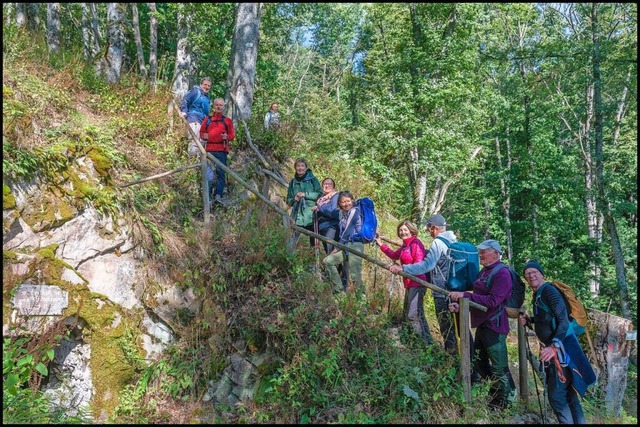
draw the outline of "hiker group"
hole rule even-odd
[[[210,154],[226,166],[229,152],[229,142],[234,140],[235,132],[232,120],[224,115],[225,101],[221,98],[214,98],[213,103],[213,113],[210,115],[210,102],[209,91],[211,87],[211,78],[203,77],[199,85],[192,88],[180,102],[180,114],[187,122],[189,126],[197,136],[206,153]],[[206,170],[209,194],[213,202],[224,205],[226,201],[226,174],[224,169],[216,165],[215,172],[207,161],[207,170]],[[189,145],[188,153],[194,157],[202,152],[193,140]]]
[[[297,158],[294,164],[295,174],[289,184],[286,202],[292,209],[292,219],[296,225],[339,243],[340,248],[323,240],[325,255],[322,261],[336,292],[344,292],[352,285],[357,294],[365,294],[362,279],[362,258],[350,252],[363,253],[365,243],[374,243],[391,260],[400,261],[400,265],[394,263],[388,268],[393,274],[403,273],[405,291],[404,316],[411,328],[428,346],[435,345],[424,311],[425,286],[407,275],[432,284],[441,291],[431,288],[439,329],[443,338],[445,350],[451,354],[458,354],[458,340],[461,328],[456,315],[460,308],[459,301],[464,297],[487,308],[486,312],[470,307],[471,327],[475,329],[475,339],[470,333],[472,372],[472,384],[484,380],[491,380],[489,407],[502,410],[517,400],[517,390],[509,368],[506,339],[510,329],[509,318],[517,318],[522,325],[535,325],[535,333],[540,343],[540,373],[549,402],[560,423],[586,423],[580,400],[589,386],[596,382],[595,374],[576,337],[582,332],[586,315],[579,323],[574,317],[581,317],[565,300],[563,283],[544,281],[544,271],[538,262],[531,260],[524,265],[523,274],[532,292],[532,315],[523,307],[526,287],[519,274],[501,261],[502,247],[496,240],[488,239],[476,246],[466,242],[459,242],[453,232],[447,229],[446,219],[440,214],[431,215],[424,224],[433,241],[427,250],[418,237],[418,228],[407,220],[397,225],[397,236],[403,241],[398,249],[390,248],[376,231],[377,224],[373,204],[369,198],[356,199],[349,191],[338,192],[334,179],[325,178],[320,185],[304,158]],[[318,240],[310,235],[309,244],[318,247]]]
[[[291,219],[295,225],[327,239],[322,241],[325,253],[322,262],[336,294],[353,289],[360,296],[366,294],[362,278],[362,258],[355,253],[364,253],[364,244],[374,243],[391,260],[401,262],[388,267],[393,274],[402,273],[404,288],[404,316],[413,331],[429,346],[435,345],[424,311],[425,281],[431,284],[436,315],[445,350],[452,355],[458,354],[458,341],[462,325],[456,321],[461,297],[487,308],[485,312],[470,306],[471,327],[475,329],[475,338],[469,333],[471,348],[472,384],[484,380],[491,380],[489,407],[493,409],[504,409],[515,401],[517,394],[515,384],[509,368],[506,340],[510,329],[509,318],[517,318],[521,325],[532,326],[540,343],[539,371],[549,402],[560,423],[586,423],[580,400],[588,388],[596,382],[596,376],[576,337],[585,330],[586,315],[578,313],[577,301],[568,287],[562,283],[545,281],[543,267],[533,259],[524,265],[523,274],[532,291],[532,316],[524,311],[525,286],[518,273],[501,261],[502,247],[496,240],[488,239],[476,246],[466,242],[459,242],[455,234],[447,228],[446,218],[439,214],[430,215],[424,226],[433,240],[428,250],[418,237],[418,228],[409,221],[399,222],[396,234],[402,241],[398,249],[391,249],[377,232],[377,220],[373,203],[368,197],[357,199],[348,191],[338,192],[333,178],[325,178],[320,185],[304,158],[297,158],[294,164],[295,173],[288,186],[286,202],[291,208]],[[202,148],[191,142],[188,154],[209,153],[226,166],[230,143],[236,136],[231,119],[223,115],[225,104],[221,97],[213,100],[213,114],[209,114],[211,79],[206,77],[180,101],[181,115],[199,138]],[[225,204],[225,171],[216,165],[215,171],[207,164],[207,178],[209,193],[215,203]],[[276,129],[281,121],[277,105],[273,103],[264,118],[264,130]],[[319,240],[310,235],[309,244],[318,250]],[[294,233],[290,246],[295,246],[300,233]],[[534,364],[534,357],[529,350],[529,360]]]

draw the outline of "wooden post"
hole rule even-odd
[[[265,174],[262,189],[262,193],[265,198],[269,199],[269,194],[270,184],[271,180],[269,175]],[[261,212],[266,212],[267,206],[262,204],[262,208]]]
[[[210,202],[208,182],[207,175],[207,159],[206,155],[201,155],[202,187],[202,194],[204,210],[204,224],[209,224],[210,218]]]
[[[528,404],[529,391],[528,382],[528,369],[527,346],[527,339],[525,326],[520,324],[518,320],[518,327],[517,331],[518,339],[518,351],[519,373],[519,390],[520,400],[524,401],[525,404]]]
[[[462,382],[465,400],[470,403],[471,401],[471,378],[470,351],[471,343],[469,340],[470,333],[469,328],[470,321],[469,304],[469,298],[462,298],[458,300],[460,304],[459,310],[460,348],[460,361]]]

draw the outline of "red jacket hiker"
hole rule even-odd
[[[229,146],[228,142],[233,140],[235,137],[235,133],[233,123],[231,119],[220,114],[215,114],[206,117],[202,122],[200,130],[200,138],[206,141],[206,145],[205,150],[208,152],[218,152],[223,151],[229,154]],[[222,135],[226,133],[228,138],[225,140]]]

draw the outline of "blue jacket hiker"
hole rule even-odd
[[[317,224],[317,233],[332,240],[336,240],[336,236],[338,232],[339,222],[338,193],[335,188],[335,182],[330,178],[325,178],[321,184],[323,195],[317,199],[316,204],[312,209],[315,212]],[[323,244],[326,254],[330,254],[333,250],[334,246],[329,243],[323,242]]]
[[[180,102],[180,107],[181,115],[186,119],[188,123],[196,123],[200,125],[205,117],[209,114],[210,108],[210,102],[209,91],[211,87],[211,79],[208,77],[204,77],[201,81],[200,86],[194,86],[184,97]]]
[[[536,260],[529,260],[523,270],[525,279],[533,291],[532,305],[533,309],[533,318],[526,314],[519,315],[519,321],[522,325],[533,323],[536,336],[544,346],[540,352],[540,360],[543,364],[545,370],[546,384],[549,402],[560,424],[585,424],[586,420],[580,400],[584,395],[588,387],[596,383],[596,376],[576,337],[575,333],[571,330],[567,307],[558,289],[544,279],[544,270]]]
[[[365,291],[361,276],[362,264],[362,258],[338,248],[334,248],[328,256],[324,258],[323,263],[328,269],[330,278],[334,286],[334,292],[346,291],[349,285],[348,279],[343,282],[337,270],[337,265],[343,264],[343,275],[354,283],[357,294],[364,295]],[[341,191],[338,196],[338,205],[340,209],[338,236],[337,242],[361,252],[364,252],[364,244],[361,242],[355,242],[351,239],[354,234],[361,232],[362,224],[359,209],[355,204],[355,200],[352,194],[347,191]]]

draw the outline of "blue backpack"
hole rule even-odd
[[[457,242],[451,243],[445,238],[438,236],[437,238],[446,244],[447,248],[446,256],[448,261],[448,265],[445,285],[447,290],[452,291],[469,291],[473,289],[473,284],[477,277],[479,272],[479,256],[477,247],[469,242]]]
[[[371,243],[374,241],[378,224],[373,201],[366,196],[355,201],[355,206],[359,207],[359,213],[362,225],[360,232],[354,233],[351,240],[354,242]]]

